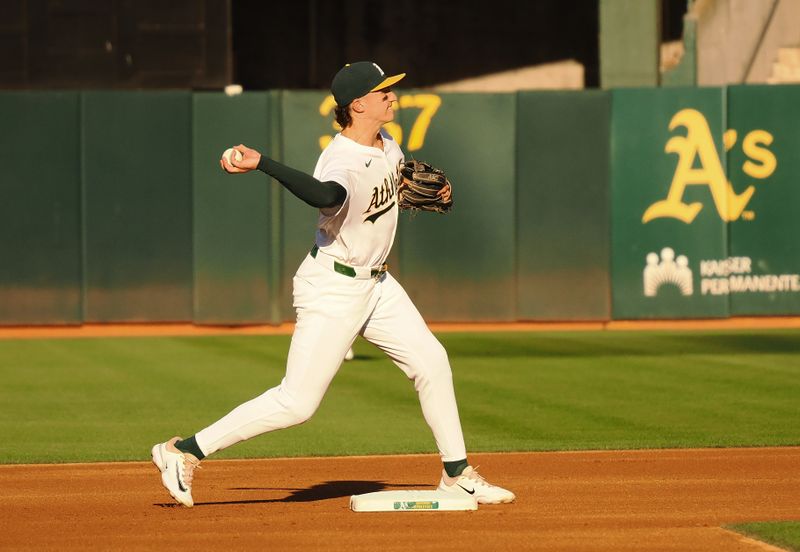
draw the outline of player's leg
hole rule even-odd
[[[362,330],[362,335],[369,341],[382,349],[413,382],[419,397],[423,415],[433,434],[445,467],[439,489],[447,491],[472,494],[482,503],[511,502],[514,498],[514,493],[488,483],[468,464],[466,451],[453,384],[451,368],[446,351],[430,330],[411,300],[403,289],[391,275],[387,274],[380,285],[381,297]]]
[[[315,412],[349,348],[377,299],[371,292],[374,288],[373,281],[354,281],[327,270],[313,262],[302,265],[294,281],[294,293],[297,321],[287,361],[286,375],[279,385],[237,407],[222,418],[190,438],[182,441],[173,440],[154,446],[153,460],[162,472],[162,481],[175,499],[188,506],[192,506],[191,483],[194,467],[207,455],[260,434],[305,422]]]
[[[432,430],[438,448],[444,462],[458,461],[466,458],[466,451],[458,411],[449,361],[446,351],[429,329],[408,296],[391,275],[387,274],[381,283],[381,299],[367,321],[361,333],[364,338],[384,351],[413,383],[418,394],[424,418]]]
[[[331,381],[338,370],[350,343],[356,335],[357,327],[348,327],[340,321],[317,313],[299,316],[288,354],[286,374],[279,385],[244,403],[210,426],[197,433],[195,437],[198,446],[205,456],[261,434],[303,423],[311,417],[318,407]]]
[[[312,261],[302,264],[294,281],[294,304],[297,314],[297,320],[288,356],[286,374],[279,385],[238,407],[217,422],[196,434],[196,441],[203,453],[207,455],[260,434],[302,423],[313,415],[357,334],[376,301],[371,292],[375,285],[372,281],[354,280],[328,270]]]

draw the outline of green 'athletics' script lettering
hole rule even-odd
[[[391,172],[388,177],[384,179],[383,184],[374,188],[371,200],[367,210],[362,213],[368,215],[363,222],[370,222],[374,223],[381,216],[389,211],[395,204],[394,199],[397,188],[397,177]],[[391,201],[387,207],[382,207]]]

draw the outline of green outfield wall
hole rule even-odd
[[[748,199],[740,216],[729,223],[730,244],[727,267],[707,265],[701,276],[709,293],[717,293],[729,296],[731,315],[754,315],[765,314],[784,315],[800,313],[800,193],[800,86],[738,86],[729,88],[728,98],[729,138],[731,145],[728,155],[728,172],[734,193]]]
[[[727,297],[699,293],[695,276],[697,263],[702,259],[727,257],[727,226],[713,205],[708,205],[709,189],[699,184],[705,177],[725,180],[722,136],[725,122],[723,89],[670,88],[666,89],[627,89],[614,91],[612,102],[612,221],[611,228],[613,317],[619,319],[646,318],[726,317],[729,313]]]
[[[312,174],[321,150],[320,142],[336,133],[332,126],[333,117],[331,102],[323,106],[328,93],[310,91],[284,91],[281,100],[282,128],[282,148],[275,157],[291,166],[308,173]],[[281,211],[282,251],[280,256],[281,266],[281,282],[280,295],[282,299],[280,312],[283,319],[291,320],[295,316],[292,304],[292,276],[314,244],[318,212],[284,189],[281,198]]]
[[[220,153],[232,145],[244,143],[261,151],[271,151],[270,126],[277,123],[270,116],[270,105],[276,98],[270,93],[249,93],[234,97],[202,92],[193,96],[192,112],[193,238],[193,321],[206,324],[270,323],[271,293],[270,260],[278,253],[272,250],[270,219],[271,210],[270,179],[262,173],[243,176],[234,180],[224,173],[219,166]]]
[[[82,142],[80,162],[83,187],[83,200],[84,320],[94,322],[165,320],[172,321],[192,319],[192,207],[191,94],[184,92],[168,92],[140,93],[88,92],[81,95],[81,132]]]
[[[795,214],[800,198],[800,132],[797,127],[800,86],[743,86],[726,88],[627,89],[497,94],[438,94],[423,90],[399,90],[396,122],[387,125],[408,156],[445,168],[454,185],[455,209],[448,216],[403,213],[389,266],[427,319],[479,321],[653,319],[800,314],[800,222]],[[208,92],[4,92],[0,93],[1,212],[0,325],[191,321],[200,324],[276,323],[293,319],[290,279],[313,243],[317,213],[262,173],[234,176],[223,174],[217,162],[224,148],[242,142],[299,169],[312,172],[319,153],[336,131],[331,96],[317,91],[255,91],[234,97]]]
[[[609,242],[609,177],[611,93],[603,91],[580,92],[536,92],[520,93],[518,101],[516,205],[517,315],[520,319],[545,320],[608,320],[610,315]]]
[[[800,313],[800,245],[800,223],[795,215],[800,197],[800,166],[797,153],[800,142],[800,132],[795,124],[800,108],[800,86],[743,86],[727,88],[687,88],[620,90],[613,91],[612,156],[612,317],[616,319],[725,317],[733,315],[792,315]]]
[[[77,324],[83,321],[82,299],[83,295],[82,242],[81,144],[80,97],[79,93],[59,93],[7,92],[0,94],[0,158],[3,169],[0,178],[0,316],[1,323],[36,324],[42,323]]]
[[[454,209],[448,216],[402,214],[395,248],[398,253],[399,276],[409,294],[426,316],[440,320],[512,320],[516,319],[515,274],[515,129],[516,94],[481,95],[477,94],[454,94],[438,96],[422,92],[412,91],[400,98],[400,120],[403,131],[400,141],[407,155],[447,169],[447,174],[454,187]],[[423,129],[415,136],[414,128]]]

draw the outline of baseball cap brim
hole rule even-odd
[[[400,73],[402,74],[395,75],[387,78],[369,91],[371,92],[378,91],[392,86],[401,80],[406,76],[406,73]]]

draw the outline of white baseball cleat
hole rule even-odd
[[[175,443],[180,440],[180,437],[175,437],[166,442],[154,445],[152,449],[152,460],[161,473],[162,483],[176,501],[185,506],[193,507],[193,500],[191,492],[194,470],[199,467],[200,462],[194,455],[180,451],[175,447]]]
[[[349,361],[349,360],[353,360],[354,356],[354,352],[352,348],[352,346],[347,352],[344,357],[344,360]]]
[[[515,501],[515,495],[510,491],[500,487],[491,484],[484,479],[473,466],[468,466],[459,477],[449,477],[443,469],[442,477],[437,490],[473,496],[479,504],[492,504],[509,503]]]

